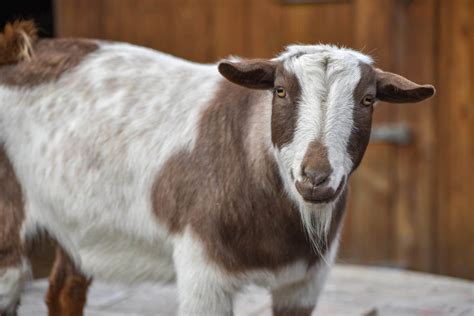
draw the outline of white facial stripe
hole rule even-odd
[[[325,79],[326,74],[324,70],[321,66],[322,59],[316,59],[303,56],[292,61],[292,67],[286,67],[293,70],[301,86],[301,99],[298,105],[298,114],[293,142],[282,148],[282,152],[286,165],[291,167],[296,179],[301,179],[301,164],[307,149],[310,142],[321,137],[323,130],[324,107],[323,100],[326,94]]]
[[[328,150],[328,155],[329,161],[333,169],[333,174],[331,177],[329,184],[333,189],[337,188],[344,175],[348,175],[352,167],[352,161],[347,150],[348,143],[354,123],[353,118],[354,101],[353,92],[359,82],[361,74],[358,64],[348,64],[343,68],[347,69],[342,73],[338,73],[330,88],[327,105],[326,114],[326,119],[324,123],[324,138],[323,142]],[[336,68],[341,65],[337,64],[333,66]]]

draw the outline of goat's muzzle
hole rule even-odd
[[[345,178],[342,178],[338,186],[335,190],[327,185],[327,179],[318,183],[317,181],[312,181],[309,177],[305,177],[301,180],[297,180],[295,183],[296,188],[299,193],[305,201],[313,204],[320,203],[328,203],[334,201],[338,196],[342,190],[345,184]]]

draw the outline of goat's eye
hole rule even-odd
[[[275,90],[276,93],[278,97],[282,98],[286,97],[286,90],[282,87],[277,87]]]
[[[370,95],[365,96],[362,100],[361,103],[361,104],[365,106],[371,106],[375,101],[375,97]]]

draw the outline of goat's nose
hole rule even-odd
[[[311,183],[315,186],[321,186],[327,183],[330,176],[330,172],[328,170],[311,168],[307,167],[303,169],[303,176],[307,177]]]

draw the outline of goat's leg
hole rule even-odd
[[[274,316],[310,316],[315,308],[318,299],[325,283],[333,262],[337,246],[336,244],[325,261],[320,262],[308,271],[308,278],[273,290],[272,292],[273,306],[273,312]]]
[[[12,316],[17,315],[17,310],[20,300],[20,296],[23,289],[24,285],[30,277],[30,269],[29,262],[20,249],[0,249],[0,316]]]
[[[308,270],[307,277],[306,279],[272,290],[273,312],[274,316],[309,316],[315,308],[317,302],[333,264],[335,259],[339,244],[339,231],[328,250],[324,258],[322,259]]]
[[[78,270],[67,254],[58,246],[56,249],[56,255],[53,267],[49,280],[49,288],[45,298],[48,308],[48,316],[82,316],[87,296],[87,291],[91,281]]]
[[[25,255],[24,246],[22,242],[21,227],[25,218],[23,203],[22,192],[20,185],[17,179],[13,168],[4,150],[0,146],[0,316],[7,316],[16,315],[16,311],[20,300],[20,295],[24,285],[30,276],[29,262]]]
[[[58,248],[56,248],[56,254],[55,259],[49,279],[49,287],[46,296],[45,300],[48,307],[48,315],[53,316],[60,315],[61,313],[60,295],[63,287],[67,272],[67,265],[64,261],[62,257],[62,251]]]
[[[273,308],[273,316],[310,316],[315,307],[318,294],[319,294],[318,286],[312,281],[303,281],[286,286],[273,291],[272,290]]]
[[[177,276],[178,293],[180,302],[179,311],[179,316],[228,316],[232,315],[232,304],[231,287],[226,285],[224,277],[217,270],[212,268],[205,257],[201,247],[200,242],[194,239],[189,232],[186,232],[182,239],[175,245],[174,254],[174,259]]]
[[[45,300],[48,307],[48,315],[52,316],[61,315],[61,303],[60,299],[61,291],[64,286],[68,271],[68,264],[69,263],[65,262],[63,251],[58,247],[56,249],[56,254],[50,276],[49,277],[49,287],[46,296]]]
[[[318,297],[320,293],[326,277],[327,269],[322,269],[326,271],[319,271],[307,280],[300,281],[272,291],[273,307],[273,316],[310,316],[315,308]]]

